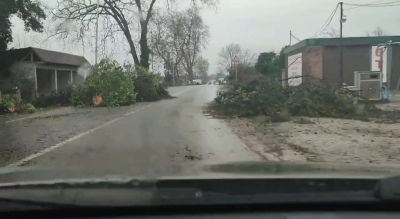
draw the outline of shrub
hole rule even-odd
[[[57,91],[53,91],[41,93],[39,96],[32,101],[32,105],[36,107],[40,107],[59,106],[67,106],[71,105],[71,96],[72,88],[70,87],[66,87],[68,88],[63,88]]]
[[[11,113],[15,111],[11,110],[15,108],[15,106],[14,102],[7,100],[2,100],[4,101],[0,101],[0,114]]]
[[[113,107],[133,104],[135,102],[136,96],[132,79],[129,74],[120,67],[116,61],[112,61],[108,59],[103,59],[98,65],[93,67],[90,74],[82,85],[76,86],[72,86],[72,94],[71,99],[74,106],[94,106],[93,100],[96,96],[100,96],[102,101],[99,106]]]
[[[140,67],[136,67],[135,73],[133,77],[134,83],[135,91],[137,94],[137,100],[140,101],[156,101],[161,99],[168,98],[170,97],[169,92],[167,90],[166,86],[164,86],[163,81],[160,76],[155,74],[144,68]]]
[[[29,103],[25,105],[25,109],[24,110],[29,113],[33,113],[37,111],[36,110],[35,108],[31,103],[30,105]]]

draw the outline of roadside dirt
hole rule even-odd
[[[400,163],[400,124],[387,124],[340,119],[322,118],[317,119],[309,118],[295,118],[289,122],[267,124],[262,116],[254,119],[231,119],[226,121],[233,130],[248,147],[268,161],[302,161],[348,163],[362,164],[363,163],[373,163],[377,164]]]

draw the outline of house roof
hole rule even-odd
[[[359,45],[363,44],[376,45],[378,44],[387,42],[391,40],[394,42],[400,42],[400,36],[378,36],[376,37],[357,37],[335,38],[318,38],[306,39],[295,44],[284,49],[283,53],[286,54],[308,46],[318,46],[341,45],[339,44],[346,45]]]
[[[56,64],[75,66],[80,66],[85,63],[89,63],[85,57],[71,54],[42,49],[31,47],[26,47],[28,48],[15,49],[9,50],[4,52],[8,55],[11,55],[14,59],[19,60],[20,60],[26,56],[31,51],[38,56],[40,60],[47,63]]]

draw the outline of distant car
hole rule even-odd
[[[218,85],[222,85],[228,83],[223,79],[219,79],[217,82]]]
[[[201,85],[202,84],[202,80],[200,79],[194,79],[193,82],[194,85]]]
[[[209,85],[211,85],[216,84],[214,80],[212,80],[207,83]]]

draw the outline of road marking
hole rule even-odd
[[[101,125],[96,127],[77,135],[70,138],[64,141],[57,143],[57,144],[31,155],[9,165],[5,166],[6,168],[17,167],[22,165],[28,162],[45,154],[63,146],[71,142],[87,135],[95,131],[105,127],[114,123],[123,118],[130,116],[135,113],[143,110],[149,107],[158,103],[160,102],[156,102],[147,105],[143,107],[128,113],[115,119],[106,122]],[[193,88],[193,87],[186,89],[174,94],[171,96],[175,96]]]
[[[5,124],[6,124],[19,121],[29,119],[36,118],[40,117],[54,115],[50,113],[46,113],[48,114],[37,115],[25,117],[11,120],[6,121]],[[64,115],[62,114],[53,114],[56,115]]]

